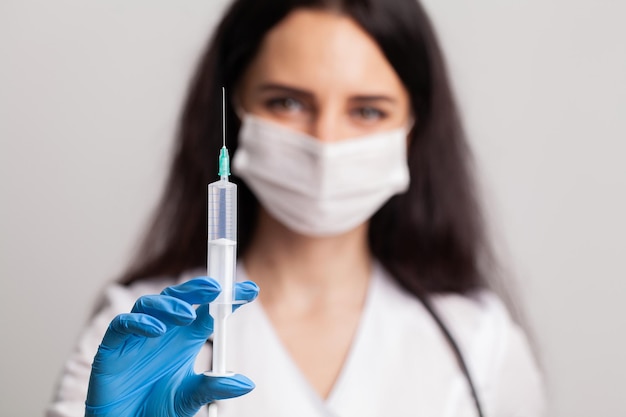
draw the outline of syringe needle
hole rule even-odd
[[[225,87],[222,87],[222,92],[223,98],[222,96],[223,106],[223,110],[222,108],[223,116],[223,147],[225,147],[226,137],[226,104],[225,91]]]
[[[225,145],[226,141],[226,96],[225,89],[226,88],[222,87],[222,91],[223,97],[222,96],[223,112],[223,146],[220,151],[219,158],[219,174],[221,179],[227,181],[227,178],[230,174],[230,158],[227,149]]]

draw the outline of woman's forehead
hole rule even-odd
[[[282,83],[320,91],[329,90],[350,92],[356,94],[400,93],[405,91],[401,81],[373,38],[349,17],[335,12],[310,9],[300,9],[291,13],[268,32],[255,58],[248,69],[246,78],[252,78],[251,82],[274,83]]]

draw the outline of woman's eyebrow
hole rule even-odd
[[[396,103],[397,101],[396,99],[390,96],[381,94],[374,94],[372,95],[360,95],[352,96],[348,99],[351,101],[361,102],[384,101],[391,103]]]
[[[258,87],[259,91],[263,92],[270,91],[286,93],[303,97],[311,99],[315,97],[312,92],[295,87],[283,84],[275,83],[265,83],[267,84],[262,84]]]
[[[263,83],[257,89],[261,92],[268,92],[266,91],[285,93],[309,99],[314,99],[315,95],[310,91],[289,85],[278,83]],[[397,103],[397,100],[391,96],[383,94],[359,94],[348,97],[351,102],[365,102],[384,101],[393,104]]]

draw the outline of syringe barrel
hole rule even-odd
[[[216,303],[228,303],[233,301],[236,257],[237,223],[237,185],[224,179],[208,184],[208,245],[207,262],[208,276],[217,280],[222,288],[220,296],[216,299]]]
[[[223,238],[235,241],[237,240],[237,185],[224,178],[208,185],[208,241]]]

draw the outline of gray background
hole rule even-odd
[[[0,252],[2,353],[0,357],[0,416],[37,416],[51,397],[61,366],[73,346],[100,289],[119,274],[131,254],[164,179],[173,131],[188,77],[202,45],[222,9],[224,1],[165,1],[5,0],[0,3]],[[623,402],[626,342],[624,239],[626,232],[626,172],[622,164],[626,153],[626,24],[626,2],[603,0],[484,0],[480,1],[426,0],[426,4],[441,35],[465,121],[477,157],[495,238],[509,278],[515,279],[535,333],[550,388],[550,417],[626,416]]]

